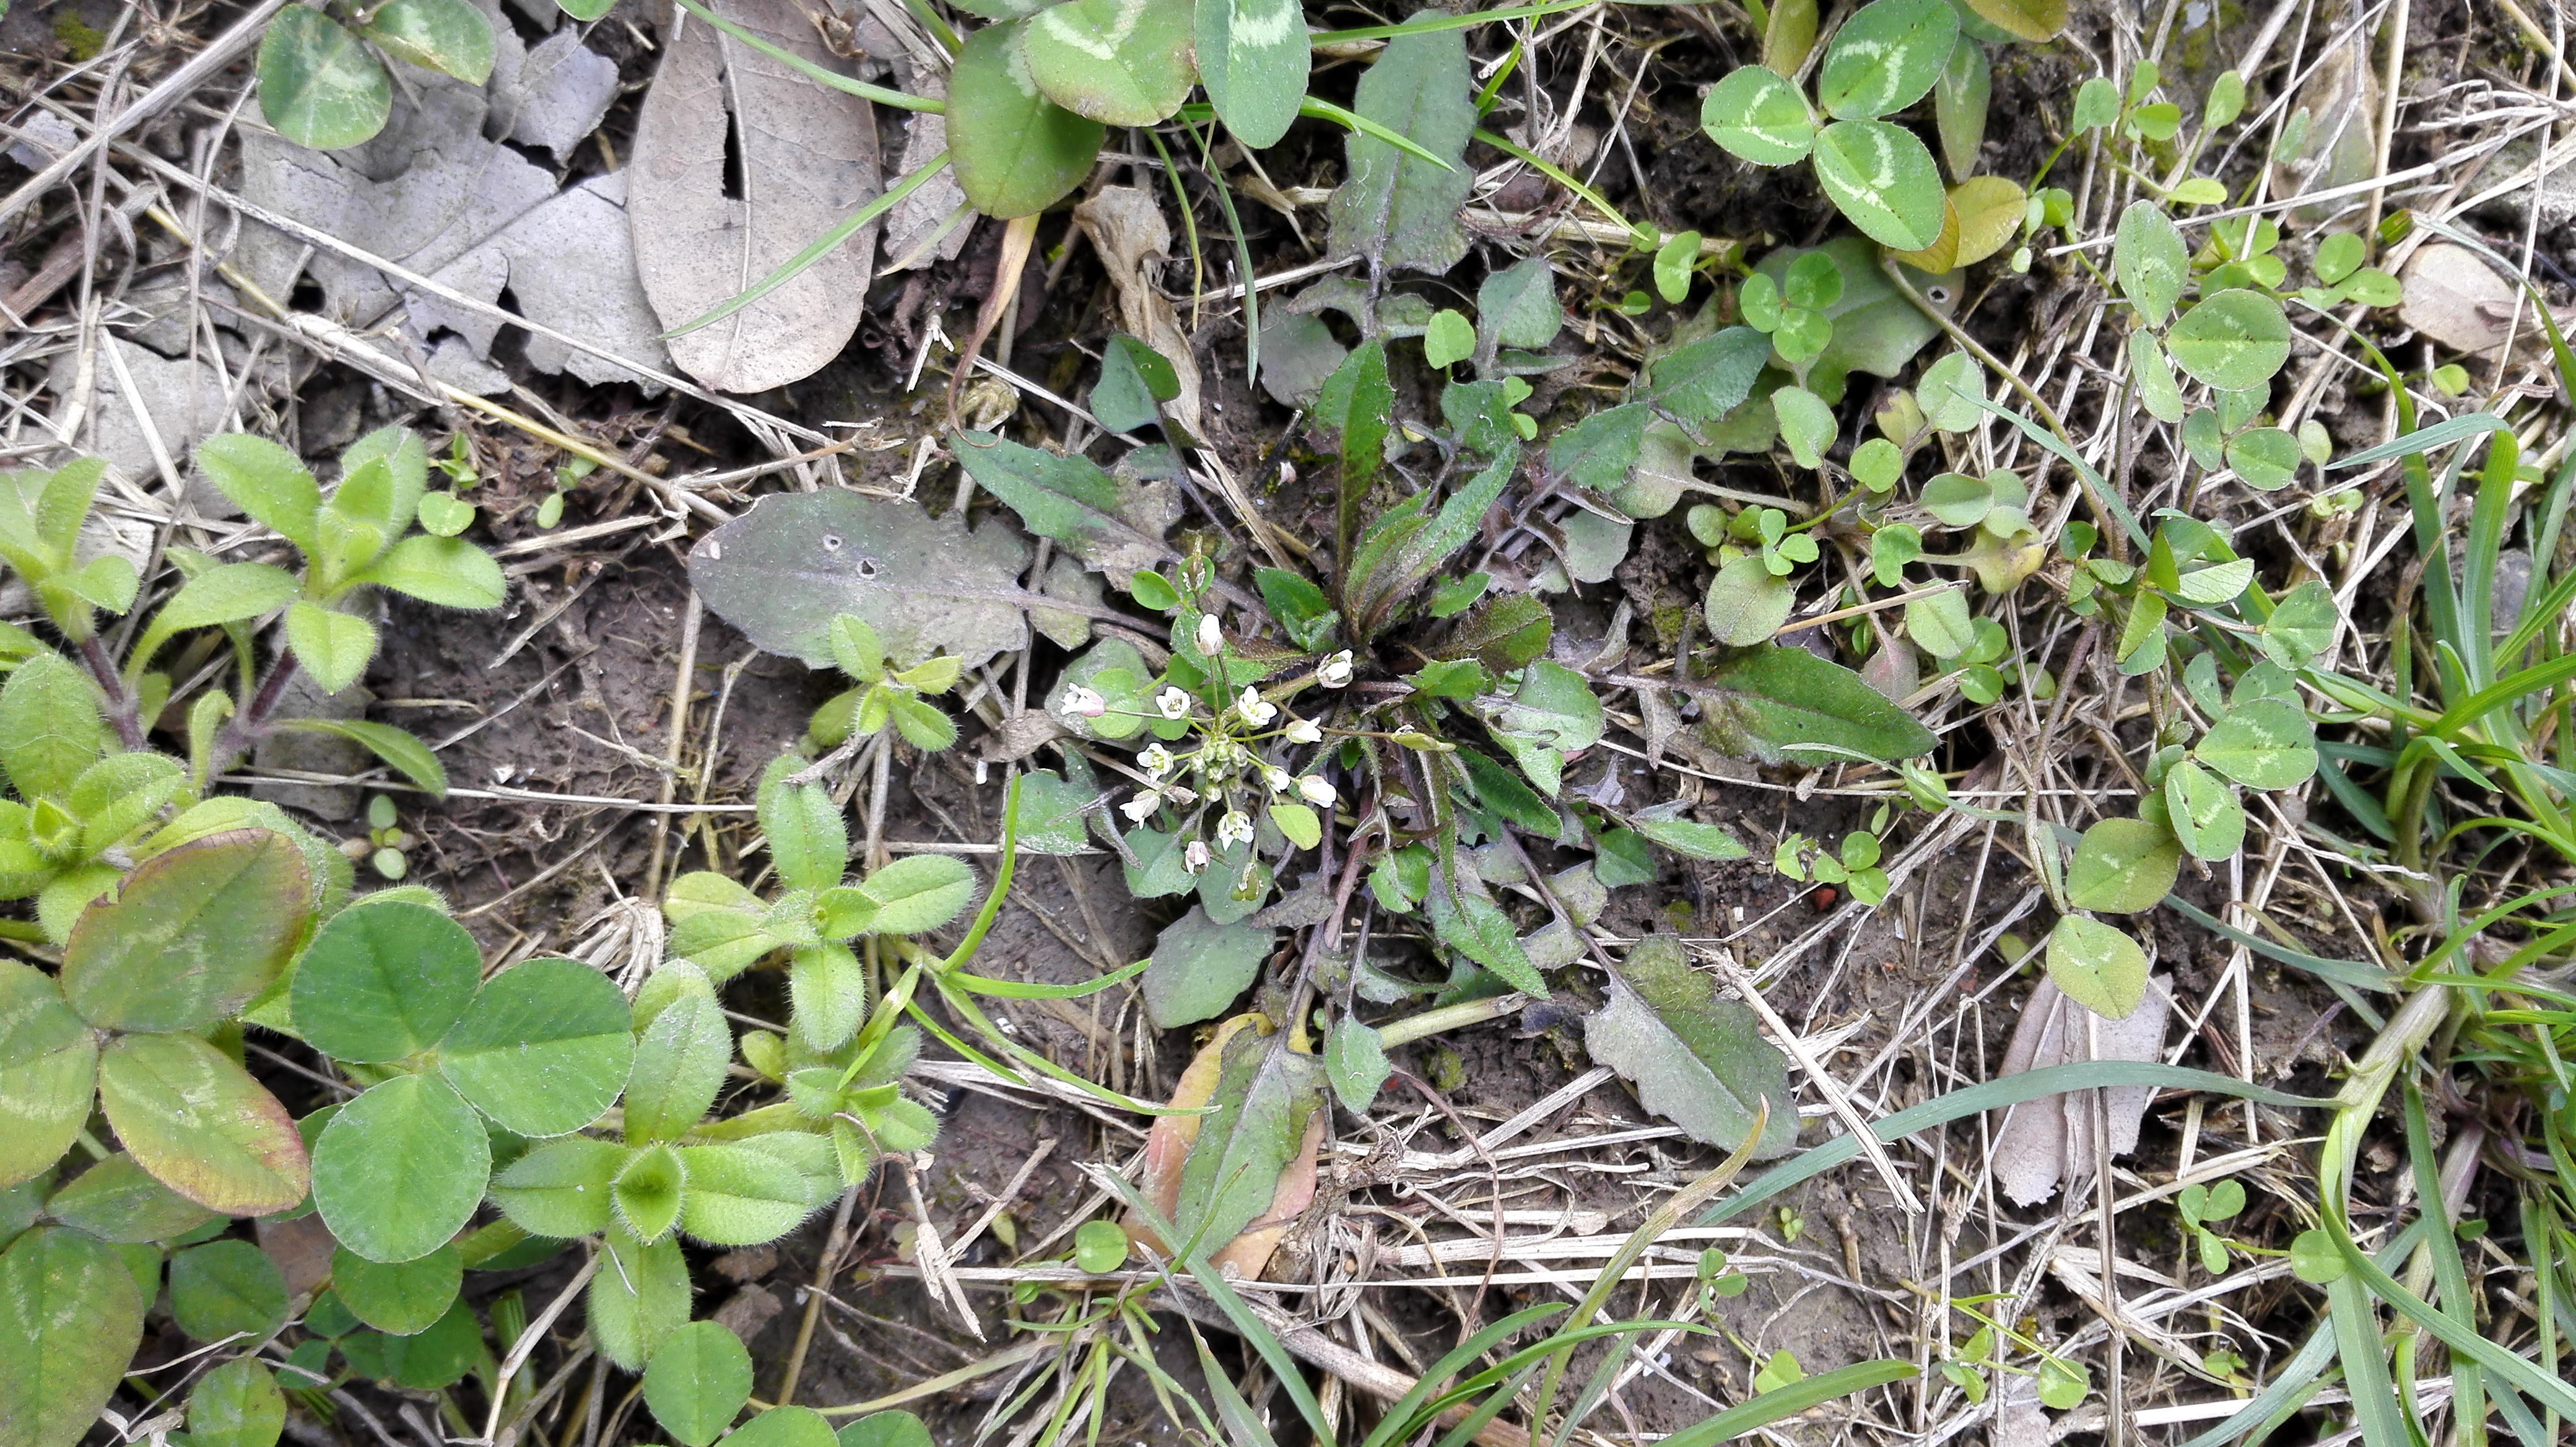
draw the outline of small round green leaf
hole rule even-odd
[[[0,1258],[0,1441],[11,1447],[65,1447],[82,1441],[117,1386],[141,1339],[145,1307],[132,1273],[114,1249],[72,1229],[42,1225],[18,1235]]]
[[[2167,347],[2176,365],[2192,377],[2212,387],[2235,390],[2259,386],[2271,380],[2288,358],[2292,331],[2278,301],[2248,289],[2228,289],[2208,297],[2178,318],[2167,335]]]
[[[2162,826],[2135,817],[2100,820],[2084,832],[2067,875],[2067,901],[2078,909],[2131,914],[2152,908],[2171,892],[2179,870],[2180,848],[2173,834]]]
[[[1804,97],[1786,80],[1760,65],[1743,65],[1724,76],[1703,99],[1701,127],[1717,144],[1742,159],[1763,166],[1784,166],[1806,158],[1815,143],[1816,126]]]
[[[1029,17],[1022,32],[1022,49],[1029,78],[1047,98],[1080,116],[1109,125],[1151,125],[1176,111],[1197,78],[1192,60],[1193,0],[1061,0]]]
[[[397,58],[481,87],[488,79],[494,62],[494,39],[489,20],[465,0],[388,0],[369,15],[364,31],[367,38]]]
[[[733,1330],[713,1320],[700,1320],[679,1328],[653,1353],[641,1383],[645,1400],[657,1423],[683,1447],[707,1447],[725,1433],[748,1400],[754,1381],[751,1357]]]
[[[1812,469],[1820,466],[1824,454],[1833,444],[1838,434],[1838,422],[1830,406],[1822,398],[1802,387],[1785,385],[1772,392],[1771,401],[1778,423],[1781,440],[1801,467]]]
[[[763,1412],[723,1439],[728,1447],[838,1447],[828,1420],[812,1409],[794,1406],[781,1406]]]
[[[2291,482],[2303,457],[2298,438],[2286,430],[2273,427],[2250,428],[2227,441],[2225,447],[2226,462],[2250,488],[2266,492],[2277,490]]]
[[[465,928],[432,908],[400,901],[344,908],[319,931],[298,963],[289,991],[291,1017],[298,1033],[316,1048],[340,1061],[378,1063],[401,1060],[437,1044],[473,1002],[481,967],[480,949]]]
[[[2194,858],[2214,862],[2232,857],[2241,846],[2247,827],[2244,812],[2232,789],[2194,761],[2185,759],[2177,761],[2168,771],[2162,788],[2170,825],[2179,842]]]
[[[416,1391],[437,1391],[456,1383],[484,1359],[487,1348],[472,1309],[460,1299],[429,1329],[412,1336],[397,1336],[369,1331],[357,1332],[340,1339],[339,1348],[361,1374]]]
[[[1424,358],[1427,364],[1435,368],[1444,369],[1473,356],[1476,344],[1475,330],[1462,312],[1445,308],[1433,314],[1423,335]]]
[[[2311,1228],[2295,1237],[2288,1252],[2291,1270],[2299,1279],[2313,1285],[2326,1285],[2340,1279],[2347,1271],[2347,1264],[2329,1232],[2321,1228]]]
[[[473,1215],[491,1173],[488,1135],[471,1107],[445,1081],[430,1075],[404,1075],[385,1081],[342,1107],[320,1133],[313,1154],[313,1190],[320,1213],[342,1245],[373,1261],[391,1264],[417,1260],[447,1244]]]
[[[32,1178],[59,1160],[75,1141],[87,1119],[95,1090],[98,1049],[95,1035],[63,1000],[53,977],[17,961],[0,961],[0,1122],[0,1187],[12,1186]]]
[[[1126,1261],[1129,1245],[1125,1232],[1114,1222],[1094,1220],[1083,1223],[1074,1233],[1074,1261],[1077,1268],[1091,1275],[1102,1275],[1120,1269]]]
[[[1967,652],[1974,640],[1973,621],[1965,591],[1954,588],[1908,601],[1904,609],[1906,637],[1933,658],[1954,659]]]
[[[282,1434],[285,1418],[285,1399],[268,1367],[250,1356],[238,1356],[209,1370],[190,1391],[186,1409],[187,1437],[193,1447],[273,1447]]]
[[[212,1342],[235,1336],[264,1337],[285,1321],[288,1303],[285,1282],[279,1267],[250,1242],[228,1238],[189,1248],[171,1257],[168,1278],[172,1314],[182,1330],[199,1342]]]
[[[2123,294],[2149,326],[2162,326],[2179,300],[2191,273],[2189,250],[2179,230],[2156,202],[2142,200],[2132,203],[2122,214],[2116,230],[2113,252],[2114,273]]]
[[[961,190],[978,212],[1005,219],[1037,213],[1072,190],[1089,174],[1106,134],[1101,123],[1075,114],[1041,95],[1014,60],[1024,20],[985,26],[971,33],[957,56],[948,81],[947,119],[951,157]]]
[[[933,1447],[933,1440],[925,1424],[915,1415],[906,1411],[896,1410],[873,1413],[844,1425],[837,1433],[838,1447]]]
[[[1820,67],[1817,92],[1821,108],[1838,119],[1870,119],[1907,107],[1930,92],[1950,58],[1959,34],[1958,14],[1947,0],[1874,0],[1849,16],[1835,33]]]
[[[1921,496],[1922,505],[1937,521],[1954,528],[1975,527],[1994,506],[1993,488],[1987,480],[1960,473],[1941,473],[1925,484]]]
[[[1250,984],[1274,939],[1271,931],[1240,922],[1220,924],[1210,920],[1202,906],[1194,905],[1187,914],[1160,932],[1141,984],[1148,1013],[1159,1028],[1170,1028],[1216,1017]]]
[[[282,1105],[228,1056],[193,1034],[149,1034],[120,1036],[100,1055],[99,1101],[120,1141],[142,1167],[180,1194],[222,1215],[264,1215],[286,1210],[303,1202],[311,1173],[303,1144]]]
[[[266,988],[284,968],[308,923],[309,875],[293,840],[267,829],[240,829],[211,834],[160,853],[125,876],[112,900],[95,901],[79,916],[65,949],[61,979],[64,1000],[93,1026],[131,1032],[195,1030],[213,1023]]]
[[[2147,981],[2147,964],[2143,951],[2128,935],[2113,927],[2079,916],[2062,917],[2047,939],[2046,966],[2049,978],[2072,1000],[2106,1019],[2126,1018],[2142,1002]]]
[[[391,82],[380,65],[355,36],[320,11],[306,4],[293,4],[280,11],[269,23],[258,51],[257,71],[261,109],[270,125],[290,141],[321,150],[357,145],[381,131],[390,113]]]
[[[2199,761],[2247,787],[2269,790],[2287,789],[2307,780],[2316,770],[2315,734],[2305,714],[2296,704],[2265,698],[2240,706],[2212,727],[2192,752]]]
[[[366,1326],[394,1336],[409,1336],[427,1330],[444,1316],[456,1299],[462,1278],[462,1255],[452,1243],[411,1261],[394,1264],[372,1262],[343,1247],[335,1248],[332,1265],[332,1289],[351,1313]]]
[[[540,957],[516,965],[489,980],[439,1046],[440,1072],[476,1108],[516,1134],[535,1137],[562,1135],[596,1121],[616,1099],[632,1068],[634,1045],[627,1002],[616,984],[591,965],[558,957]]]
[[[2152,333],[2142,330],[2131,334],[2129,345],[2133,375],[2138,387],[2140,403],[2150,415],[2163,422],[2179,422],[2185,417],[2186,407],[2170,362]]]
[[[1748,647],[1768,641],[1787,620],[1795,605],[1795,587],[1787,579],[1773,575],[1759,556],[1747,554],[1722,565],[1708,587],[1703,608],[1713,636],[1722,643]]]
[[[1946,195],[1930,152],[1910,130],[1877,120],[1844,120],[1827,125],[1817,138],[1814,154],[1817,179],[1837,208],[1871,239],[1898,251],[1919,251],[1932,245],[1940,237],[1946,212]]]

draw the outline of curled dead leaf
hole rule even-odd
[[[2049,1066],[2098,1060],[2153,1061],[2160,1058],[2170,1005],[2169,977],[2155,976],[2137,1010],[2117,1021],[2094,1016],[2043,977],[2025,1004],[1997,1078]],[[2046,1200],[2062,1182],[2071,1189],[2090,1179],[2096,1158],[2092,1132],[2092,1102],[2087,1092],[2067,1092],[2009,1107],[1997,1114],[1990,1170],[2010,1201],[2026,1206]],[[2108,1156],[2124,1155],[2135,1148],[2141,1120],[2154,1092],[2146,1086],[2123,1086],[2105,1091]]]
[[[1107,187],[1075,208],[1075,222],[1094,245],[1116,290],[1122,329],[1141,340],[1171,362],[1179,381],[1179,395],[1168,406],[1167,415],[1194,437],[1201,435],[1200,380],[1187,333],[1181,326],[1170,303],[1153,284],[1146,265],[1169,257],[1172,233],[1151,193],[1136,187]]]
[[[1167,1104],[1182,1111],[1218,1106],[1212,1113],[1158,1116],[1146,1142],[1140,1188],[1160,1216],[1187,1231],[1183,1193],[1188,1158],[1201,1143],[1202,1123],[1227,1115],[1217,1094],[1226,1077],[1228,1047],[1250,1030],[1252,1046],[1272,1033],[1269,1019],[1255,1011],[1223,1021],[1183,1072]],[[1307,1079],[1289,1094],[1304,1097],[1306,1116],[1295,1147],[1280,1163],[1268,1203],[1225,1245],[1206,1254],[1211,1265],[1246,1279],[1258,1279],[1293,1221],[1312,1203],[1326,1112],[1312,1108],[1318,1098],[1315,1080]],[[1120,1223],[1132,1242],[1166,1257],[1172,1249],[1132,1212]],[[1238,1076],[1250,1076],[1237,1056]]]
[[[856,97],[824,90],[804,75],[699,21],[678,15],[639,117],[630,172],[634,245],[646,295],[666,327],[683,327],[753,286],[857,211],[882,189],[873,107]],[[736,392],[759,391],[804,378],[832,360],[858,328],[877,230],[871,223],[790,281],[717,322],[668,341],[675,363],[709,388]],[[797,0],[712,0],[723,18],[810,62],[827,67],[846,65],[827,53]]]

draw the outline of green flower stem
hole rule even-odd
[[[1573,193],[1600,212],[1614,224],[1629,233],[1635,246],[1640,249],[1650,249],[1656,244],[1653,230],[1630,221],[1595,190],[1559,167],[1504,137],[1480,128],[1473,133],[1474,139],[1532,166]]]
[[[1516,1012],[1528,1003],[1528,996],[1513,992],[1434,1009],[1377,1027],[1382,1045],[1392,1047],[1448,1031],[1488,1022]]]

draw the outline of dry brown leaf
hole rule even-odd
[[[2096,1060],[2154,1061],[2160,1057],[2169,1010],[2169,979],[2156,976],[2137,1010],[2122,1020],[2101,1019],[2063,995],[2054,983],[2043,978],[2025,1005],[1997,1078],[2047,1066]],[[2062,1182],[2071,1188],[2091,1179],[2095,1158],[2092,1134],[2092,1101],[2087,1091],[2047,1096],[1999,1111],[1990,1166],[1998,1185],[2015,1204],[2027,1206],[2046,1200]],[[2113,1087],[2105,1093],[2109,1156],[2123,1155],[2135,1148],[2141,1119],[2154,1093],[2147,1087]]]
[[[2422,246],[2403,269],[2399,320],[2442,347],[2490,361],[2513,329],[2518,295],[2517,285],[2468,248],[2439,241]],[[2517,351],[2537,356],[2547,347],[2545,333],[2531,307],[2524,306]],[[2555,313],[2563,326],[2576,321],[2576,307]]]
[[[1221,1248],[1208,1253],[1208,1261],[1221,1271],[1231,1268],[1240,1279],[1258,1279],[1289,1228],[1312,1202],[1317,1180],[1318,1158],[1327,1111],[1318,1108],[1311,1113],[1298,1148],[1281,1171],[1270,1204],[1239,1234]],[[1176,1218],[1184,1166],[1204,1117],[1195,1113],[1158,1116],[1147,1138],[1140,1190],[1166,1222]],[[1245,1028],[1267,1028],[1267,1020],[1255,1012],[1226,1019],[1183,1071],[1168,1104],[1178,1110],[1195,1110],[1210,1103],[1219,1084],[1226,1044]],[[1166,1256],[1171,1250],[1132,1212],[1120,1223],[1133,1242]]]
[[[953,260],[961,254],[974,229],[974,217],[956,215],[966,201],[952,171],[942,171],[907,196],[887,216],[883,241],[889,272],[925,268],[940,259]],[[906,118],[905,143],[897,173],[909,175],[948,149],[944,115],[917,111]],[[944,72],[936,67],[914,66],[909,90],[916,95],[945,98]]]
[[[645,292],[665,327],[682,327],[753,286],[855,212],[882,189],[873,107],[858,98],[822,89],[804,75],[697,20],[676,17],[640,115],[630,170],[631,225]],[[782,287],[723,320],[667,342],[676,364],[710,389],[758,392],[806,377],[833,359],[857,329],[870,272],[876,229],[871,223]],[[715,0],[724,18],[815,65],[836,66],[796,0]]]
[[[2377,165],[2375,129],[2381,112],[2380,90],[2368,57],[2369,29],[2355,26],[2345,40],[2320,59],[2295,104],[2312,115],[2309,131],[2295,155],[2272,166],[2275,195],[2290,198],[2352,185],[2372,175]],[[2354,196],[2291,210],[2285,218],[2293,230],[2322,223],[2363,200]]]
[[[1201,436],[1200,379],[1187,333],[1181,326],[1169,301],[1154,287],[1147,263],[1167,259],[1173,237],[1153,195],[1137,187],[1107,187],[1075,208],[1075,222],[1091,241],[1116,289],[1122,328],[1170,360],[1179,379],[1179,396],[1168,406],[1168,415],[1194,437]]]

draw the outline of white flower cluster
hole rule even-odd
[[[1339,800],[1336,788],[1318,774],[1296,775],[1285,764],[1263,756],[1263,745],[1274,741],[1298,747],[1323,743],[1324,731],[1317,721],[1291,716],[1255,686],[1243,686],[1233,699],[1210,715],[1186,689],[1166,684],[1151,696],[1152,717],[1174,722],[1188,721],[1199,740],[1197,749],[1177,754],[1162,741],[1150,742],[1135,758],[1145,785],[1118,808],[1134,824],[1143,825],[1165,806],[1186,808],[1206,799],[1224,806],[1213,828],[1213,843],[1194,839],[1183,846],[1183,866],[1194,876],[1210,866],[1214,853],[1255,840],[1254,798],[1293,799],[1327,810]],[[1109,710],[1107,700],[1093,689],[1069,686],[1058,708],[1069,717],[1099,718]],[[1213,614],[1200,616],[1190,640],[1209,659],[1222,659],[1226,634]],[[1314,681],[1330,689],[1347,686],[1353,674],[1352,652],[1345,650],[1325,658],[1318,666]]]

